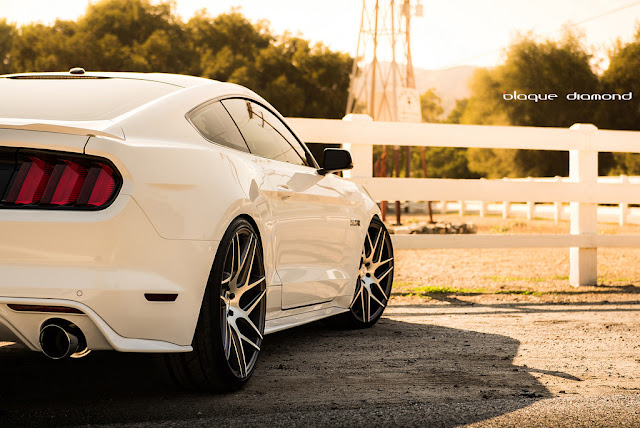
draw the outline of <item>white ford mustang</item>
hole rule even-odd
[[[223,391],[240,388],[254,371],[264,335],[334,315],[347,326],[370,327],[380,318],[390,296],[394,266],[392,245],[374,202],[361,187],[332,173],[351,168],[351,156],[344,150],[326,149],[322,169],[286,122],[266,101],[245,87],[194,77],[168,74],[92,73],[73,68],[69,73],[37,73],[0,76],[0,341],[17,341],[52,358],[80,357],[92,350],[164,353],[171,373],[183,384],[200,389]]]

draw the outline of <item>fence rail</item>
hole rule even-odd
[[[640,183],[632,179],[617,183],[597,178],[598,151],[640,153],[640,133],[631,131],[606,131],[589,124],[576,124],[569,129],[381,122],[294,118],[288,120],[305,142],[340,144],[351,152],[355,168],[344,175],[365,186],[376,200],[490,201],[504,201],[506,211],[510,202],[527,202],[530,210],[536,202],[570,203],[571,235],[399,235],[392,237],[396,248],[416,249],[425,248],[497,248],[570,247],[570,269],[569,280],[572,285],[597,285],[597,247],[640,247],[640,235],[597,235],[597,203],[626,205],[640,202]],[[373,177],[373,145],[494,148],[569,151],[569,179],[533,180],[473,180],[393,178]]]

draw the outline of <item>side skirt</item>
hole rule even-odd
[[[350,309],[346,308],[333,306],[330,307],[282,317],[266,321],[265,330],[264,334],[269,334],[315,321],[342,313],[346,312]]]

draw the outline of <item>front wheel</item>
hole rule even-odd
[[[255,368],[263,338],[266,312],[266,285],[262,249],[259,237],[253,226],[244,219],[240,218],[233,221],[220,243],[208,282],[192,345],[194,351],[190,353],[170,355],[167,359],[169,369],[175,380],[185,387],[218,392],[227,392],[239,389],[248,381]]]
[[[362,251],[355,293],[348,313],[344,314],[343,318],[351,328],[365,328],[373,326],[380,318],[389,301],[393,281],[394,257],[392,244],[388,231],[382,222],[376,216],[369,226]]]

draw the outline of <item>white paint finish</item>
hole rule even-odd
[[[621,248],[640,247],[640,235],[582,235],[560,234],[512,235],[430,235],[390,235],[395,249],[432,249],[447,248],[452,249],[475,248],[559,248],[582,247],[593,248],[598,247],[616,247]]]
[[[122,192],[133,196],[140,205],[160,235],[167,239],[220,240],[228,223],[220,231],[219,222],[222,218],[230,221],[243,209],[249,210],[253,216],[260,204],[259,195],[250,194],[252,183],[259,183],[264,180],[262,170],[251,155],[205,142],[190,144],[159,144],[152,146],[135,141],[117,142],[99,138],[91,138],[87,145],[87,153],[107,157],[121,170],[125,181]],[[226,183],[223,187],[217,183]],[[244,208],[245,203],[251,206]]]
[[[0,210],[0,233],[3,237],[0,247],[1,297],[62,299],[87,305],[120,336],[166,341],[186,346],[190,344],[205,286],[217,246],[215,241],[164,240],[157,234],[140,208],[129,196],[121,195],[108,209],[94,212],[32,211]],[[179,293],[178,301],[171,303],[147,302],[143,293]],[[77,290],[82,290],[82,296],[78,296]]]
[[[582,286],[591,286],[597,284],[597,247],[572,247],[570,251],[570,269],[569,280],[571,285],[575,287]],[[572,150],[569,153],[569,160],[570,180],[588,186],[599,187],[603,186],[597,184],[598,174],[598,151]],[[571,234],[584,236],[595,235],[597,231],[597,204],[573,201],[569,198],[571,211]],[[588,142],[597,130],[594,126],[578,124],[571,127],[571,131],[583,134]]]
[[[371,218],[380,212],[362,186],[332,175],[321,177],[308,167],[304,173],[292,165],[280,164],[270,169],[272,177],[285,177],[284,183],[268,179],[263,160],[204,140],[185,118],[185,114],[202,103],[228,96],[247,97],[269,105],[247,88],[190,77],[148,74],[88,73],[109,77],[162,81],[182,88],[106,122],[67,122],[0,119],[0,145],[82,153],[110,158],[124,179],[119,196],[108,209],[93,212],[29,210],[0,210],[0,302],[35,304],[60,304],[81,309],[86,315],[73,318],[87,335],[90,348],[137,352],[182,352],[189,351],[207,280],[219,242],[232,220],[241,214],[255,221],[263,244],[268,291],[268,319],[280,319],[274,329],[282,329],[348,310],[354,291],[358,264],[366,230]],[[38,349],[37,338],[42,322],[54,315],[15,313],[2,305],[1,330],[12,338],[18,337],[33,349]],[[283,311],[281,301],[289,299],[296,303],[331,299],[331,303]],[[173,292],[179,295],[175,302],[147,302],[143,293]],[[282,254],[290,257],[290,265],[282,267],[284,282],[276,270],[281,243],[286,244]],[[282,191],[271,187],[273,183],[291,187],[293,206],[285,206]],[[371,162],[371,147],[354,150],[361,166]],[[295,284],[315,285],[300,291]],[[361,227],[350,226],[351,220],[360,220]],[[370,166],[361,174],[370,175]]]
[[[69,135],[31,130],[9,129],[0,129],[0,145],[5,147],[30,148],[35,148],[55,150],[62,150],[75,153],[83,153],[88,137],[83,135]]]
[[[553,215],[554,223],[558,224],[562,218],[562,203],[560,202],[554,202],[554,211]]]
[[[359,254],[361,246],[359,228],[350,227],[350,219],[355,218],[366,224],[369,219],[363,218],[362,205],[362,196],[353,183],[330,174],[324,176],[317,174],[315,169],[303,166],[297,166],[261,158],[260,163],[267,179],[261,190],[268,199],[273,211],[273,248],[275,267],[282,282],[282,308],[285,309],[329,301],[339,295],[347,282],[354,278],[357,263],[352,254]]]
[[[24,119],[0,118],[0,130],[5,129],[24,130],[60,134],[64,134],[67,139],[69,135],[89,137],[93,135],[124,140],[124,134],[121,128],[113,122],[108,120],[94,121],[65,121],[43,120]]]
[[[399,178],[374,177],[376,178],[356,178],[352,181],[364,185],[375,200],[399,200],[403,201],[418,200],[454,200],[475,201],[479,200],[494,201],[525,202],[529,201],[542,202],[568,202],[572,201],[588,203],[639,203],[640,184],[602,183],[580,183],[565,181],[560,182],[550,181],[531,181],[462,179]]]
[[[570,204],[554,203],[535,203],[534,218],[553,220],[558,215],[558,221],[570,221]],[[486,209],[485,214],[490,215],[501,216],[503,212],[503,202],[473,201],[465,201],[467,213],[481,215],[482,205],[486,203]],[[620,220],[620,206],[598,205],[598,222],[603,223],[618,224]],[[510,203],[510,214],[511,218],[526,218],[527,203]],[[627,224],[640,224],[640,207],[627,207]],[[407,201],[411,213],[418,212],[426,212],[426,203],[419,201]],[[458,202],[450,202],[452,211],[458,211]],[[440,203],[438,202],[433,204],[435,213],[439,213]],[[556,213],[556,206],[558,210]]]
[[[569,279],[570,285],[575,287],[584,286],[597,286],[597,248],[588,248],[572,247],[570,250],[570,268]]]
[[[502,206],[502,218],[505,219],[509,218],[509,217],[511,214],[511,205],[509,201],[503,201]]]
[[[94,349],[109,349],[124,352],[159,353],[188,352],[192,350],[190,345],[181,346],[176,344],[164,341],[122,337],[117,333],[95,312],[89,307],[79,302],[61,299],[21,298],[0,297],[0,323],[4,325],[28,347],[32,350],[37,351],[41,350],[39,344],[39,335],[42,324],[48,319],[54,317],[68,320],[76,323],[81,328],[87,339],[87,343],[92,345]],[[86,315],[53,314],[18,312],[8,309],[7,304],[44,305],[54,305],[71,307],[81,311]]]
[[[619,224],[620,226],[624,226],[628,221],[629,212],[629,208],[628,204],[622,202],[619,206]],[[629,177],[625,175],[621,175],[619,178],[621,184],[625,184],[629,183]]]
[[[370,145],[359,145],[343,144],[342,148],[349,151],[351,155],[353,163],[353,169],[349,170],[343,172],[344,177],[350,179],[364,177],[373,177],[373,167],[372,163],[373,155],[373,147]]]
[[[286,316],[270,320],[266,322],[265,330],[265,334],[270,334],[290,328],[329,317],[335,315],[349,311],[344,307],[332,306],[327,308],[312,310],[307,310],[299,314]]]

